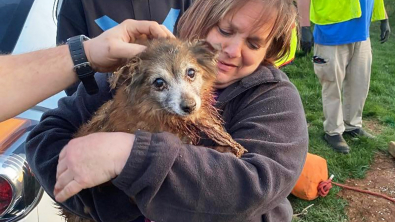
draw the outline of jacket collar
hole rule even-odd
[[[259,66],[256,71],[240,80],[227,87],[221,94],[218,99],[216,106],[220,109],[225,104],[247,90],[256,86],[267,83],[277,83],[287,78],[285,74],[277,68],[273,66]]]

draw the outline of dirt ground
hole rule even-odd
[[[345,189],[342,189],[338,194],[341,198],[348,200],[349,204],[346,210],[350,222],[377,222],[382,221],[395,222],[395,203],[383,198],[367,194]],[[377,152],[374,161],[367,172],[365,179],[362,180],[358,179],[351,179],[346,181],[345,185],[356,187],[363,190],[371,191],[377,193],[383,194],[395,200],[395,158],[388,154],[385,154],[381,152]],[[366,120],[364,123],[364,127],[374,134],[376,135],[380,134],[382,130],[380,125],[377,121],[371,120]]]
[[[341,198],[348,200],[349,204],[346,208],[346,211],[350,222],[373,222],[386,221],[391,222],[395,221],[395,203],[386,199],[367,194],[344,189],[342,189],[338,194]],[[356,187],[361,189],[383,194],[395,199],[395,158],[389,155],[380,152],[376,154],[374,162],[367,172],[365,179],[361,180],[351,179],[346,181],[345,185]]]

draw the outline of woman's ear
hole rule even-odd
[[[110,88],[112,89],[116,89],[123,85],[127,86],[131,84],[134,75],[139,72],[140,62],[141,64],[141,59],[137,57],[130,59],[124,66],[115,71],[109,80]]]

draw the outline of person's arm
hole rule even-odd
[[[53,192],[56,179],[56,172],[59,154],[63,148],[71,139],[81,125],[89,120],[94,112],[104,103],[111,98],[110,89],[107,81],[108,77],[104,74],[96,74],[95,77],[100,89],[98,93],[94,95],[88,95],[81,84],[77,91],[73,96],[65,97],[60,100],[57,108],[44,113],[41,121],[32,131],[27,138],[25,148],[28,163],[40,184],[49,195],[54,199]],[[132,205],[129,197],[122,191],[113,186],[104,186],[100,190],[96,188],[86,189],[60,205],[69,211],[82,217],[95,219],[97,221],[131,221],[141,215],[136,206]],[[117,215],[108,213],[117,211],[121,212]],[[95,146],[88,147],[95,152]],[[90,209],[90,213],[86,213],[85,208]],[[112,145],[111,145],[112,149],[118,149]]]
[[[311,0],[297,0],[297,5],[299,17],[299,23],[300,27],[309,26],[310,26],[310,8]]]
[[[0,121],[5,120],[33,106],[46,98],[59,92],[77,80],[77,76],[73,70],[73,63],[70,56],[68,46],[62,46],[58,47],[19,55],[4,56],[0,56],[0,103],[2,104],[0,110]]]
[[[167,133],[151,133],[140,131],[136,132],[135,137],[124,135],[115,139],[108,138],[110,142],[105,143],[93,134],[84,138],[76,139],[66,147],[58,166],[60,173],[58,179],[70,179],[71,183],[77,183],[80,189],[95,185],[90,182],[101,172],[103,165],[111,166],[104,171],[109,174],[108,180],[115,177],[112,181],[114,185],[134,199],[142,213],[148,218],[155,221],[253,221],[257,220],[277,206],[283,204],[296,182],[302,169],[308,146],[307,126],[301,101],[295,87],[290,82],[282,82],[275,86],[269,86],[265,89],[255,91],[244,98],[239,98],[239,102],[244,101],[242,106],[238,103],[227,105],[234,108],[236,112],[232,119],[225,119],[228,131],[233,138],[250,151],[239,159],[228,153],[220,153],[208,148],[183,144],[177,136]],[[97,158],[99,150],[105,151],[109,144],[124,144],[126,148],[111,150],[115,152],[121,151],[126,155],[131,154],[125,163],[115,164],[114,155],[103,152],[108,159]],[[94,154],[90,155],[87,147],[84,151],[75,152],[88,146],[96,147]],[[58,181],[64,188],[68,184]],[[102,214],[111,214],[114,212],[98,212]],[[72,185],[65,190],[74,190]],[[56,200],[63,201],[64,195]],[[288,212],[283,213],[289,218]],[[111,133],[105,133],[109,138]],[[75,165],[72,163],[85,163]],[[123,169],[117,168],[124,165]],[[121,213],[121,209],[115,212]]]
[[[59,46],[59,47],[17,55],[12,55],[0,56],[0,105],[0,122],[18,114],[47,98],[59,92],[69,86],[77,80],[77,76],[73,70],[73,63],[69,51],[68,46]],[[142,36],[150,36],[154,38],[160,38],[175,37],[166,28],[154,22],[144,21],[127,20],[119,25],[107,31],[95,38],[84,42],[84,46],[87,58],[94,70],[101,72],[108,72],[114,70],[125,61],[126,58],[130,58],[143,51],[146,46],[135,44],[130,44]]]
[[[313,35],[310,26],[310,6],[311,0],[298,0],[297,5],[299,18],[300,34],[301,32],[300,46],[305,55],[309,53],[310,53],[311,50],[313,46]]]

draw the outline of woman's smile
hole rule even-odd
[[[228,63],[222,61],[218,61],[217,66],[219,70],[219,71],[226,72],[232,71],[238,68],[238,66]]]

